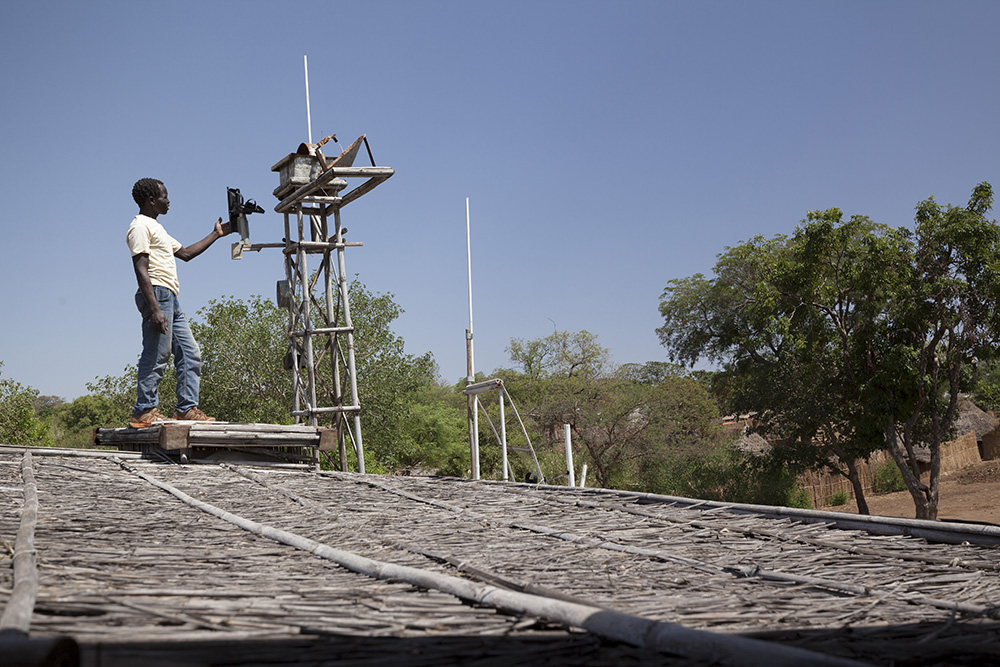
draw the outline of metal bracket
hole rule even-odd
[[[241,240],[232,244],[231,249],[231,256],[233,260],[237,260],[241,259],[244,251],[249,248],[251,244],[246,240]]]

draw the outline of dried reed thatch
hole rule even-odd
[[[30,461],[39,501],[33,539],[39,581],[29,631],[35,641],[72,636],[85,664],[132,664],[152,660],[193,664],[339,660],[348,664],[522,664],[662,662],[669,664],[897,664],[948,659],[951,664],[979,664],[1000,657],[996,604],[1000,597],[1000,556],[996,547],[937,543],[908,535],[934,526],[873,520],[867,530],[834,528],[832,515],[781,510],[618,492],[458,480],[216,466],[163,465],[132,457],[37,456]],[[0,539],[13,544],[27,488],[23,450],[0,447]],[[954,542],[1000,539],[1000,528],[949,526]],[[10,605],[16,584],[10,567],[0,567],[0,607]]]

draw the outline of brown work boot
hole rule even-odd
[[[207,415],[196,406],[191,408],[182,414],[175,410],[172,419],[176,420],[197,421],[207,421],[209,422],[216,421],[214,418]]]
[[[133,413],[130,419],[129,425],[134,428],[142,428],[151,426],[156,422],[166,421],[166,417],[159,411],[157,407],[153,407],[139,413]]]

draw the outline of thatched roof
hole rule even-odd
[[[992,619],[1000,593],[1000,550],[972,542],[1000,544],[1000,528],[736,505],[622,492],[448,479],[255,469],[232,466],[154,464],[132,456],[117,463],[106,454],[89,457],[0,447],[0,540],[14,545],[31,472],[39,499],[33,549],[14,552],[37,557],[38,592],[29,613],[31,638],[70,637],[79,644],[86,664],[116,665],[343,661],[347,664],[645,664],[653,661],[679,665],[731,663],[836,664],[841,658],[876,663],[981,664],[1000,657],[1000,625]],[[11,605],[17,587],[9,563],[0,569],[0,608]]]
[[[983,411],[970,400],[962,397],[959,404],[959,414],[955,426],[955,432],[956,438],[975,431],[977,440],[981,440],[984,435],[996,429],[998,422],[996,418]]]
[[[734,447],[740,451],[756,455],[761,455],[770,451],[772,444],[759,434],[755,432],[745,432],[734,441]]]

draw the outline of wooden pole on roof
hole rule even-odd
[[[26,451],[22,457],[21,466],[24,500],[12,558],[14,582],[10,599],[0,617],[0,631],[11,631],[27,636],[39,587],[34,536],[38,513],[38,500],[31,453]]]

